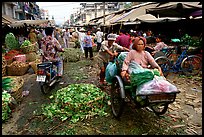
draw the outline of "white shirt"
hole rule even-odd
[[[64,34],[64,38],[67,39],[68,39],[70,35],[69,31],[65,31]]]
[[[96,34],[97,42],[100,43],[102,42],[103,34],[103,32],[99,31],[97,31]]]

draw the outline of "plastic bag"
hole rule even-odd
[[[132,86],[136,86],[137,87],[144,83],[145,83],[153,79],[154,78],[154,74],[153,71],[149,70],[151,69],[146,69],[140,66],[137,62],[133,61],[131,62],[130,63],[128,69],[128,73],[130,74],[130,78],[131,84]]]
[[[105,76],[106,82],[111,83],[112,83],[112,80],[117,73],[117,67],[115,62],[109,62],[109,63],[106,68],[105,72]]]
[[[119,66],[119,68],[122,68],[123,63],[128,53],[129,52],[121,52],[117,59]]]
[[[157,93],[164,92],[168,93],[173,92],[174,92],[178,91],[177,87],[172,84],[166,80],[162,77],[154,76],[154,79],[143,84],[138,87],[137,86],[136,95],[140,94],[145,95]]]

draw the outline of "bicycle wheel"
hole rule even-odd
[[[164,77],[168,76],[170,69],[170,64],[171,66],[169,59],[164,56],[162,56],[155,59],[155,60],[157,64],[161,67]]]
[[[183,73],[187,76],[193,76],[198,74],[202,68],[202,62],[200,57],[195,55],[190,55],[192,56],[189,56],[183,59],[182,63],[181,64],[181,68]]]
[[[113,82],[111,86],[111,102],[112,112],[115,118],[119,118],[121,115],[123,111],[125,103],[124,98],[125,98],[124,95],[121,94],[124,94],[123,85],[120,84],[122,84],[122,80],[118,77],[119,78],[115,77],[113,80]]]

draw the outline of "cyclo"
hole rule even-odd
[[[120,74],[121,72],[121,64],[118,63],[118,55],[112,62],[116,63],[117,73],[112,79],[111,84],[111,104],[112,112],[115,118],[119,118],[122,114],[126,103],[125,99],[127,98],[131,101],[130,102],[134,104],[136,109],[138,109],[148,107],[157,115],[162,115],[166,113],[169,104],[174,102],[177,94],[181,92],[177,90],[172,92],[161,92],[150,94],[133,94],[136,93],[137,86],[131,86],[131,84],[123,79]],[[119,52],[119,54],[123,53],[124,52]]]

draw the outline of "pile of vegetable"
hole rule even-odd
[[[187,34],[185,34],[181,39],[181,41],[183,45],[188,45],[192,47],[201,47],[202,45],[202,39],[200,40],[201,39],[196,39]]]
[[[51,103],[42,105],[42,108],[43,114],[49,118],[60,118],[62,122],[63,121],[65,120],[69,120],[73,123],[77,122],[77,121],[89,118],[97,115],[102,116],[104,116],[108,114],[104,111],[107,109],[108,105],[107,103],[110,98],[109,98],[108,94],[102,91],[94,85],[92,84],[85,84],[81,83],[83,84],[72,84],[66,87],[59,90],[54,94],[50,96],[51,102]]]
[[[11,109],[10,109],[9,105],[11,102],[11,98],[12,98],[10,94],[5,91],[3,91],[2,94],[2,121],[4,122],[5,121],[9,118],[11,113]]]
[[[64,53],[60,53],[60,56],[63,56],[64,61],[67,62],[76,62],[80,60],[83,55],[83,51],[82,53],[81,49],[75,48],[66,48]]]
[[[13,79],[8,77],[4,77],[6,78],[2,78],[2,89],[7,91],[11,90],[12,86],[12,83]]]
[[[15,49],[19,49],[19,45],[18,41],[14,35],[13,33],[8,33],[5,38],[5,43],[7,48],[9,48],[9,50]]]
[[[25,40],[20,47],[21,48],[23,48],[28,46],[32,43],[28,40]]]

